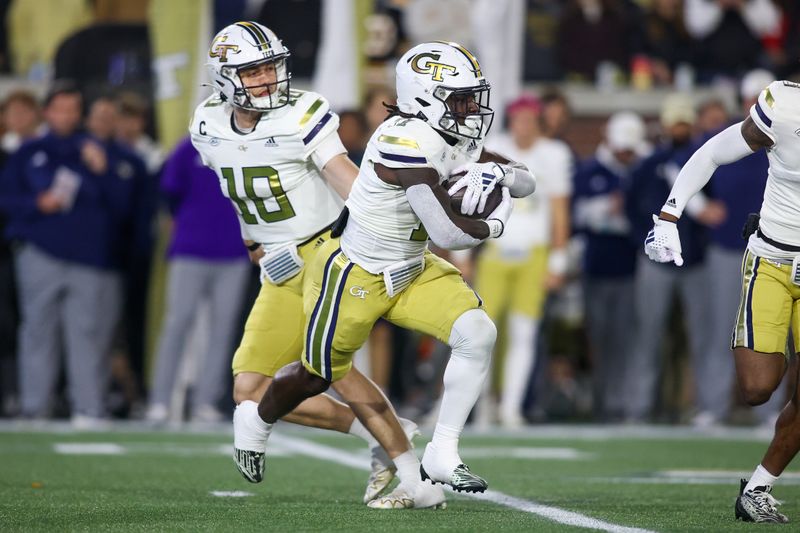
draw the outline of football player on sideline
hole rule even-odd
[[[760,214],[760,226],[749,238],[742,265],[742,292],[732,343],[739,386],[747,403],[755,406],[766,402],[779,385],[789,367],[785,353],[786,342],[790,327],[794,335],[794,346],[800,346],[800,165],[800,85],[786,81],[776,81],[763,90],[744,121],[730,127],[713,137],[698,150],[682,169],[659,216],[653,216],[655,225],[645,240],[645,251],[652,260],[682,265],[681,245],[675,223],[691,197],[702,189],[719,165],[732,163],[761,149],[766,149],[769,161],[768,178]],[[777,419],[774,435],[767,452],[749,480],[742,480],[735,506],[735,517],[745,521],[786,523],[789,519],[777,510],[778,503],[771,495],[773,484],[800,449],[800,388],[795,386],[794,394]]]
[[[343,231],[341,242],[326,241],[309,267],[303,299],[307,316],[304,358],[279,370],[258,407],[267,433],[274,422],[304,401],[343,379],[351,368],[353,353],[362,345],[379,316],[400,326],[434,336],[453,348],[444,376],[444,390],[438,422],[419,469],[422,478],[452,486],[457,491],[484,492],[487,482],[469,470],[458,455],[458,441],[466,420],[479,395],[489,367],[496,331],[477,294],[465,283],[456,267],[427,251],[429,237],[436,245],[450,250],[474,247],[488,238],[500,236],[511,211],[511,196],[531,195],[536,183],[526,168],[481,149],[494,113],[488,105],[489,87],[474,56],[458,43],[432,42],[415,46],[400,58],[396,70],[398,106],[390,106],[389,118],[373,133],[343,215],[334,227],[334,232]],[[463,164],[469,169],[459,185],[467,188],[460,208],[464,214],[479,213],[493,187],[502,186],[503,200],[483,221],[453,212],[448,194],[441,184]],[[399,496],[406,488],[402,482],[390,496]],[[369,505],[383,506],[380,498]]]
[[[272,31],[255,22],[238,22],[221,30],[210,45],[208,67],[215,93],[197,107],[190,128],[192,141],[205,163],[217,173],[222,191],[234,204],[240,220],[242,236],[253,261],[261,264],[262,288],[248,318],[241,343],[233,358],[235,412],[234,417],[234,461],[244,477],[255,484],[263,479],[265,443],[262,429],[251,421],[258,418],[257,404],[278,369],[300,358],[304,322],[302,288],[306,262],[311,262],[323,243],[330,241],[330,224],[338,217],[358,170],[348,158],[337,133],[338,119],[320,94],[290,90],[289,52]],[[348,406],[324,394],[298,405],[283,418],[294,423],[359,435],[370,444],[373,454],[373,467],[364,498],[367,503],[381,494],[399,469],[401,479],[419,477],[409,439],[417,432],[414,422],[399,419],[378,387],[354,368],[335,387]],[[445,499],[441,490],[418,482],[419,489],[407,500],[389,502],[391,507],[427,507],[441,504]]]

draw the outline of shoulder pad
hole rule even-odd
[[[779,106],[779,102],[785,105],[785,101],[789,98],[784,92],[786,90],[782,81],[775,81],[761,91],[758,98],[750,110],[750,116],[758,127],[775,142],[775,136],[772,130],[773,122],[776,117],[776,112]],[[800,90],[798,90],[798,96],[800,96]]]
[[[396,118],[381,125],[376,132],[373,139],[383,164],[390,167],[417,166],[432,166],[430,162],[443,147],[444,142],[436,132],[421,120],[417,119],[406,119]]]
[[[298,97],[296,101],[293,105],[299,131],[303,144],[307,146],[313,143],[319,136],[321,131],[335,125],[339,126],[337,121],[332,121],[336,116],[330,109],[329,103],[322,95],[312,92],[302,92],[298,91]]]

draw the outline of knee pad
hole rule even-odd
[[[497,333],[495,325],[482,309],[471,309],[457,318],[452,327],[449,339],[449,343],[452,349],[452,356],[484,361],[488,362],[495,344]]]

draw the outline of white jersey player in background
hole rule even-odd
[[[288,51],[271,30],[254,22],[238,22],[221,30],[210,46],[208,67],[215,93],[197,107],[190,128],[192,141],[205,163],[217,173],[223,194],[231,200],[239,216],[244,243],[262,270],[262,287],[246,323],[244,335],[233,359],[235,412],[234,417],[234,460],[242,475],[251,483],[263,480],[265,446],[256,406],[274,375],[283,366],[299,359],[302,349],[303,326],[302,289],[305,262],[309,262],[322,244],[330,239],[330,225],[338,217],[358,170],[348,158],[338,135],[338,118],[320,94],[289,89]],[[409,441],[417,426],[406,419],[402,425],[378,387],[354,368],[335,388],[350,407],[324,395],[308,400],[286,415],[285,420],[304,425],[355,434],[367,440],[373,450],[373,471],[364,497],[365,503],[378,497],[398,471],[399,477],[419,480],[418,466]],[[419,491],[402,501],[388,501],[388,508],[433,506],[445,501],[442,491],[418,481]]]
[[[789,366],[786,355],[786,340],[791,327],[795,347],[799,345],[800,325],[800,85],[786,81],[775,81],[763,90],[746,120],[728,128],[711,139],[698,150],[682,169],[659,216],[654,216],[655,226],[646,239],[645,252],[654,261],[682,264],[681,245],[675,223],[691,197],[703,188],[718,166],[734,162],[760,149],[767,149],[769,170],[758,229],[750,236],[742,265],[742,295],[732,340],[738,383],[748,405],[759,405],[767,401],[779,385]],[[783,523],[789,520],[775,508],[778,503],[771,495],[773,484],[800,450],[800,389],[795,378],[795,389],[791,399],[779,415],[771,444],[749,481],[743,479],[735,506],[735,517],[746,521]]]
[[[482,144],[494,113],[488,105],[489,87],[473,54],[456,43],[434,42],[417,45],[401,57],[396,68],[398,107],[390,106],[391,114],[371,137],[347,206],[350,212],[340,243],[326,242],[309,268],[312,287],[304,293],[308,322],[303,362],[287,366],[276,375],[259,406],[259,413],[269,425],[308,397],[321,393],[348,373],[354,353],[365,341],[375,321],[381,317],[400,326],[431,335],[453,348],[444,376],[444,390],[438,422],[423,457],[420,474],[434,482],[445,483],[459,491],[484,492],[488,484],[462,462],[458,452],[460,434],[487,375],[496,333],[495,327],[481,307],[481,301],[452,265],[428,251],[428,238],[445,249],[469,248],[501,235],[511,209],[511,196],[531,195],[536,184],[527,169],[483,151]],[[479,213],[486,219],[467,218],[453,211],[448,191],[441,186],[459,166],[468,165],[460,187],[467,187],[460,207],[464,214]],[[497,208],[485,215],[483,205],[494,186],[502,186],[503,199]]]
[[[477,261],[475,285],[484,301],[486,311],[495,323],[504,318],[508,342],[504,358],[493,360],[502,364],[502,380],[499,409],[499,420],[504,427],[516,428],[526,424],[523,414],[525,395],[537,357],[537,335],[548,291],[560,289],[564,282],[568,261],[566,248],[569,237],[569,198],[572,186],[573,156],[568,146],[562,141],[545,137],[540,130],[540,103],[534,96],[524,95],[511,102],[507,110],[508,132],[489,139],[486,145],[493,151],[527,166],[537,177],[537,194],[514,200],[514,211],[501,238],[491,240],[481,251]],[[485,425],[492,421],[492,402],[486,393],[479,403],[476,424]]]

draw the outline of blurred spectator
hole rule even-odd
[[[569,103],[565,95],[557,89],[551,88],[543,92],[540,100],[542,109],[540,115],[542,134],[546,137],[553,139],[564,140],[569,123],[572,117]]]
[[[472,0],[462,12],[471,17],[471,40],[474,52],[480,61],[480,67],[492,81],[492,98],[495,120],[497,125],[505,124],[505,109],[522,91],[525,19],[526,11],[526,2],[518,0]],[[459,15],[451,14],[447,18],[447,24],[457,26]],[[423,0],[430,5],[441,1]],[[466,44],[468,39],[463,40],[451,39]]]
[[[57,79],[71,79],[77,84],[87,102],[91,102],[99,97],[116,92],[123,88],[127,91],[136,93],[150,102],[155,92],[153,82],[151,49],[148,28],[144,23],[135,24],[123,23],[102,23],[98,22],[69,36],[59,45],[54,61],[55,75]]]
[[[508,334],[507,350],[503,358],[494,358],[503,364],[501,400],[499,413],[501,423],[508,427],[518,427],[526,422],[523,417],[523,403],[537,355],[537,338],[547,291],[560,289],[564,282],[567,265],[566,245],[569,235],[569,196],[571,191],[572,155],[565,143],[543,137],[540,127],[540,102],[532,96],[521,96],[511,103],[507,111],[509,133],[495,137],[487,148],[528,166],[537,179],[536,195],[514,201],[514,213],[506,226],[503,236],[487,243],[478,259],[476,285],[490,318],[498,325],[505,319],[504,329]]]
[[[139,261],[141,244],[136,232],[140,219],[147,216],[141,198],[149,180],[144,161],[132,150],[115,139],[120,120],[119,103],[115,98],[104,96],[97,99],[90,105],[86,123],[87,130],[94,138],[102,143],[111,160],[115,162],[115,170],[126,183],[130,206],[129,215],[120,219],[116,228],[118,243],[115,253],[117,274],[121,277],[122,291],[120,303],[122,314],[117,326],[111,361],[112,387],[109,407],[114,415],[130,413],[131,408],[138,405],[143,387],[141,378],[143,354],[139,354],[138,360],[131,352],[131,342],[143,352],[143,316],[147,287],[145,282],[133,288],[130,280],[146,277],[149,269],[149,262]],[[141,301],[141,318],[131,314],[131,301]],[[128,345],[120,351],[121,345],[126,344],[119,338],[123,336]]]
[[[159,171],[164,160],[164,155],[160,147],[147,133],[147,129],[150,113],[147,100],[136,93],[130,92],[123,92],[116,99],[118,110],[118,115],[115,133],[116,140],[138,154],[145,163],[149,175],[155,176]]]
[[[0,149],[7,154],[15,152],[25,141],[41,134],[41,112],[39,104],[33,94],[27,91],[21,90],[12,92],[6,97],[3,103],[3,127],[4,132],[0,141]]]
[[[567,77],[582,80],[593,80],[601,63],[608,62],[623,70],[627,69],[633,55],[641,51],[641,12],[627,0],[568,0],[559,28],[558,38],[560,63]]]
[[[146,100],[136,93],[124,92],[117,99],[118,116],[115,131],[116,141],[138,155],[145,162],[146,176],[137,186],[134,198],[134,215],[125,231],[126,248],[125,289],[124,329],[128,360],[136,380],[136,388],[139,392],[145,389],[144,375],[147,301],[155,234],[154,222],[158,204],[158,177],[164,158],[161,148],[146,132],[150,114]]]
[[[34,81],[42,82],[51,78],[53,60],[57,49],[64,39],[78,29],[91,23],[93,17],[89,0],[13,0],[8,15],[8,30],[12,68],[16,74]]]
[[[694,42],[684,26],[682,0],[653,0],[645,16],[644,24],[645,44],[645,51],[652,63],[652,74],[657,84],[671,84],[673,80],[673,73],[678,66],[682,64],[687,66],[692,63]]]
[[[125,177],[117,172],[119,165],[99,143],[78,132],[82,105],[81,94],[73,87],[58,84],[45,101],[44,116],[50,131],[47,135],[26,144],[11,157],[0,180],[0,206],[10,216],[6,235],[17,241],[15,260],[21,316],[19,335],[19,383],[23,416],[46,417],[51,409],[49,403],[58,375],[60,353],[65,351],[69,393],[74,424],[80,427],[96,425],[105,414],[104,390],[108,381],[109,363],[107,358],[113,332],[119,313],[120,282],[113,269],[117,265],[118,223],[128,214],[130,197]]]
[[[726,105],[723,101],[715,98],[712,98],[701,103],[698,109],[697,129],[701,136],[707,139],[720,131],[723,127],[728,125],[729,117]]]
[[[758,213],[761,207],[769,166],[766,152],[761,150],[751,155],[728,165],[721,166],[714,172],[709,183],[709,193],[726,208],[727,216],[722,223],[711,229],[707,267],[708,271],[710,312],[706,325],[711,336],[707,358],[721,362],[715,379],[703,384],[720,395],[718,411],[720,415],[726,414],[730,407],[730,399],[734,378],[734,368],[730,344],[741,292],[741,264],[746,242],[742,237],[742,229],[749,213]],[[766,71],[754,71],[744,77],[740,85],[740,94],[742,102],[739,119],[746,117],[761,91],[775,79]],[[760,406],[755,410],[767,419],[784,405],[783,395],[776,392],[766,406]],[[703,142],[728,125],[727,121],[716,129],[704,132]]]
[[[784,15],[783,33],[780,48],[771,52],[772,62],[776,67],[776,71],[779,79],[790,79],[796,81],[800,78],[800,4],[795,0],[784,0],[781,2]]]
[[[338,132],[341,140],[347,151],[350,159],[359,167],[363,157],[367,142],[371,133],[367,131],[368,127],[366,116],[360,110],[346,110],[339,113],[339,117],[340,123]]]
[[[11,414],[17,410],[16,355],[16,333],[18,325],[18,313],[15,294],[16,290],[11,249],[10,244],[5,236],[6,220],[4,214],[0,211],[0,338],[4,339],[0,346],[0,414]],[[8,95],[2,105],[2,122],[0,132],[4,132],[0,138],[0,175],[8,157],[12,154],[25,142],[41,133],[40,128],[41,115],[39,105],[34,96],[26,91],[14,91]]]
[[[230,366],[237,325],[250,270],[246,249],[242,245],[238,220],[227,199],[221,194],[215,173],[203,165],[199,155],[187,139],[183,139],[166,163],[160,184],[174,218],[174,233],[167,253],[169,260],[166,319],[159,343],[147,419],[152,422],[165,422],[169,417],[169,407],[180,361],[186,345],[188,333],[200,309],[207,303],[210,313],[205,353],[197,366],[198,371],[192,396],[191,416],[194,421],[210,422],[223,420],[218,407],[230,379]]]
[[[626,404],[622,392],[630,385],[625,380],[625,366],[634,336],[634,277],[638,244],[631,239],[631,224],[625,212],[625,194],[630,184],[630,173],[639,160],[649,154],[650,148],[645,138],[645,124],[639,116],[630,112],[620,112],[611,116],[606,126],[604,143],[599,146],[595,157],[581,166],[574,177],[573,222],[576,229],[582,234],[585,244],[583,268],[586,322],[592,357],[594,388],[594,410],[599,420],[620,420]]]
[[[769,34],[778,32],[781,13],[777,6],[770,0],[685,0],[684,22],[689,33],[697,42],[696,46],[698,67],[701,71],[701,80],[712,81],[716,75],[734,76],[756,66],[763,60],[762,55],[763,49],[760,39]]]
[[[654,404],[660,390],[659,379],[662,373],[662,349],[669,325],[670,314],[676,294],[680,296],[681,308],[685,317],[696,387],[696,401],[699,412],[707,424],[719,421],[725,413],[718,407],[725,404],[713,385],[718,373],[728,371],[729,357],[721,361],[709,358],[709,333],[707,319],[710,312],[708,297],[708,283],[705,261],[707,235],[701,221],[708,225],[718,225],[725,217],[724,207],[713,201],[701,204],[696,196],[686,212],[691,216],[681,218],[678,229],[683,247],[684,266],[656,263],[645,257],[640,244],[635,284],[638,325],[636,336],[626,371],[627,395],[626,412],[628,420],[643,421],[652,416]],[[627,209],[634,226],[634,243],[643,243],[652,225],[652,216],[658,213],[680,170],[693,152],[692,135],[696,116],[692,100],[684,94],[673,94],[665,99],[661,111],[661,124],[666,137],[653,154],[644,160],[633,174],[627,200]]]
[[[524,73],[523,78],[527,81],[549,81],[561,79],[562,73],[558,59],[558,43],[557,39],[559,23],[564,9],[564,3],[560,0],[528,0],[527,5],[527,15],[525,19],[526,25],[524,39]]]

